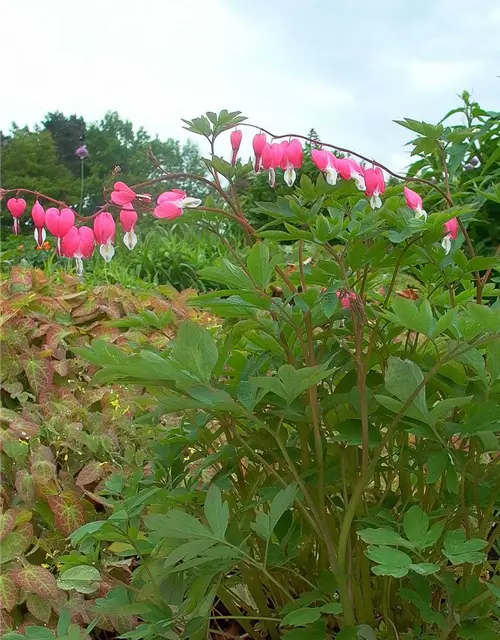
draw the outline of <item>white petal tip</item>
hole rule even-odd
[[[129,250],[133,250],[135,247],[137,243],[137,237],[134,231],[130,231],[125,233],[123,237],[123,241],[125,245]]]
[[[445,251],[446,255],[448,255],[450,253],[451,249],[451,240],[448,234],[443,239],[441,243],[442,246]]]
[[[194,198],[190,197],[187,197],[182,200],[181,205],[180,203],[181,208],[195,208],[200,206],[202,202],[201,199]]]
[[[114,247],[111,243],[101,244],[99,250],[101,255],[104,259],[106,262],[110,262],[114,255],[115,251]]]
[[[294,169],[292,168],[288,168],[290,169],[286,169],[284,177],[285,179],[286,184],[290,187],[292,187],[296,179],[296,173]]]

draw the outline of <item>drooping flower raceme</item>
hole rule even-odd
[[[120,181],[114,183],[114,189],[111,194],[111,200],[115,205],[122,206],[132,203],[135,199],[141,200],[145,202],[151,202],[151,194],[138,194],[129,187],[124,183]]]
[[[108,212],[101,212],[94,220],[94,235],[96,243],[100,245],[99,252],[106,262],[110,261],[114,255],[115,251],[113,244],[116,226],[113,216]]]
[[[353,179],[358,190],[365,191],[366,187],[364,177],[364,170],[361,165],[351,158],[342,158],[337,160],[337,169],[339,176],[345,180]]]
[[[74,212],[68,208],[64,208],[60,210],[54,207],[47,208],[45,215],[45,225],[50,233],[57,238],[57,254],[60,255],[61,251],[61,240],[69,231],[74,224],[75,218]]]
[[[255,156],[255,164],[254,168],[256,173],[258,173],[260,169],[261,163],[261,158],[263,150],[267,142],[266,138],[266,134],[261,132],[261,133],[255,135],[253,139],[253,148]]]
[[[120,222],[124,230],[123,242],[129,250],[133,250],[137,243],[137,237],[135,233],[135,226],[137,222],[138,216],[131,204],[124,206],[120,212],[119,216]]]
[[[372,209],[378,209],[383,205],[380,197],[385,191],[385,183],[383,173],[379,167],[365,169],[364,173],[365,187],[365,193],[370,199],[370,204]]]
[[[17,235],[20,233],[20,226],[19,219],[25,210],[26,208],[26,201],[22,198],[10,198],[7,202],[7,207],[9,211],[13,217],[13,225],[12,229],[14,234]]]
[[[327,183],[333,186],[336,184],[338,176],[338,158],[332,153],[326,150],[312,149],[311,155],[313,162],[317,168],[325,174],[325,178]]]
[[[182,215],[185,208],[195,208],[201,205],[201,200],[197,198],[188,197],[184,191],[178,189],[174,189],[170,191],[162,193],[157,200],[157,205],[152,213],[156,218],[163,219],[174,219]]]
[[[34,235],[38,247],[41,247],[46,238],[46,233],[44,228],[45,218],[45,211],[37,199],[31,210],[31,214],[35,228]]]
[[[458,234],[458,221],[456,217],[454,217],[446,222],[444,225],[444,232],[445,234],[441,243],[447,255],[451,251],[451,241],[456,239]]]
[[[236,129],[231,132],[230,139],[232,150],[232,155],[231,164],[234,165],[236,164],[237,156],[241,144],[242,136],[242,130]]]
[[[281,143],[283,151],[281,166],[284,170],[284,176],[286,184],[290,187],[293,186],[296,179],[296,174],[295,170],[301,167],[303,159],[303,151],[302,146],[299,140],[295,138],[289,142]]]
[[[409,188],[405,186],[404,189],[404,195],[407,206],[414,211],[416,217],[419,218],[423,217],[425,221],[427,218],[427,214],[423,207],[422,199],[418,193]]]
[[[61,251],[62,255],[68,258],[75,258],[77,269],[77,275],[83,275],[83,259],[87,259],[91,257],[94,249],[94,234],[91,228],[84,226],[78,228],[73,226],[63,238],[61,242]]]

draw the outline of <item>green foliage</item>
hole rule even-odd
[[[259,215],[266,216],[266,229],[252,230],[233,188],[225,193],[250,245],[201,270],[200,277],[221,287],[190,300],[191,309],[203,309],[219,319],[206,328],[196,315],[182,323],[174,336],[161,335],[165,320],[147,293],[148,309],[118,310],[129,298],[121,288],[118,301],[107,288],[97,307],[114,320],[91,326],[84,340],[68,340],[73,360],[90,373],[96,394],[112,385],[131,412],[120,413],[110,470],[107,455],[89,455],[84,465],[66,462],[61,476],[61,457],[30,456],[14,437],[6,440],[5,456],[23,466],[16,495],[39,495],[68,544],[47,577],[29,556],[22,569],[11,566],[5,589],[10,607],[16,588],[63,594],[74,617],[60,616],[65,634],[70,621],[87,630],[90,606],[99,630],[114,630],[129,640],[204,638],[217,633],[291,639],[373,640],[394,637],[437,640],[498,637],[500,630],[498,521],[500,489],[500,353],[499,258],[473,254],[463,230],[447,256],[440,244],[444,222],[457,215],[467,228],[483,204],[446,180],[454,164],[448,143],[457,144],[449,128],[406,119],[403,124],[417,134],[416,153],[427,156],[436,146],[446,152],[436,155],[435,187],[427,196],[428,220],[416,220],[404,204],[401,184],[390,185],[377,212],[349,181],[329,186],[322,177],[302,174],[298,185],[273,201],[259,204]],[[23,384],[6,390],[14,404],[5,416],[10,430],[27,431],[33,415],[21,403],[46,406],[51,389],[67,375],[41,364],[40,344],[24,344],[20,330],[9,335],[23,355],[10,358],[11,377]],[[187,121],[187,127],[213,141],[241,120],[239,112],[222,112]],[[249,175],[245,164],[232,167],[214,156],[206,163],[214,182],[223,176],[232,184]],[[81,515],[71,497],[86,487],[102,510],[69,533]],[[65,331],[96,311],[93,299],[67,311]],[[14,272],[8,285],[12,294],[25,296],[31,285],[25,273]],[[3,542],[29,521],[13,524],[12,514],[6,513]],[[141,444],[131,454],[121,450],[125,439]],[[15,298],[7,320],[17,322]],[[99,434],[101,414],[93,422]],[[31,607],[45,616],[36,600]]]

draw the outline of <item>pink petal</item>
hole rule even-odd
[[[173,202],[166,201],[157,206],[154,210],[153,214],[156,218],[163,219],[174,219],[183,214],[183,210]]]

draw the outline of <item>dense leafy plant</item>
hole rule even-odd
[[[142,293],[137,296],[119,286],[103,286],[93,289],[83,288],[76,278],[66,274],[49,280],[40,270],[14,268],[2,285],[2,337],[1,420],[2,504],[0,555],[1,567],[0,587],[3,633],[15,626],[21,629],[47,624],[55,629],[58,615],[66,607],[74,624],[90,624],[94,618],[91,601],[85,603],[83,593],[93,593],[85,583],[85,576],[97,577],[100,594],[106,593],[106,574],[112,570],[126,580],[129,570],[128,563],[111,563],[99,573],[92,565],[93,557],[72,552],[67,538],[83,524],[103,518],[108,504],[103,491],[105,482],[122,482],[149,463],[148,444],[153,441],[154,433],[149,426],[139,427],[130,420],[150,405],[140,388],[135,389],[133,398],[120,386],[105,385],[99,388],[88,386],[92,372],[87,362],[70,352],[74,345],[86,345],[97,333],[110,344],[137,346],[151,343],[162,349],[172,336],[179,318],[193,316],[180,296],[171,301],[159,293]],[[123,631],[135,626],[132,618],[110,616],[93,622],[95,628]],[[56,568],[66,576],[57,582],[51,570]]]
[[[110,552],[134,562],[129,583],[117,585],[95,602],[97,614],[135,615],[137,627],[121,636],[130,640],[241,635],[301,640],[336,636],[337,640],[384,638],[427,639],[496,638],[500,630],[498,547],[500,388],[500,288],[489,278],[499,269],[499,258],[476,255],[468,230],[483,197],[455,191],[450,175],[454,144],[449,129],[407,119],[403,124],[416,133],[415,148],[428,154],[434,144],[442,164],[434,169],[434,181],[415,175],[406,178],[406,207],[398,177],[385,193],[380,171],[319,155],[316,164],[330,168],[313,181],[303,173],[296,188],[273,203],[259,203],[258,209],[270,222],[257,232],[247,220],[234,184],[251,176],[252,167],[213,156],[206,161],[213,178],[211,185],[224,204],[205,203],[202,212],[185,213],[186,220],[200,221],[209,212],[241,224],[250,248],[201,271],[201,276],[226,288],[197,297],[191,304],[225,320],[210,331],[190,321],[181,324],[175,339],[165,346],[119,347],[100,339],[74,351],[99,369],[93,379],[97,385],[109,384],[146,388],[157,409],[140,418],[159,433],[147,472],[138,471],[125,485],[108,481],[106,495],[110,517],[83,525],[70,539],[88,565],[106,566]],[[223,112],[187,121],[188,129],[205,136],[214,148],[216,138],[243,118]],[[262,162],[273,178],[281,166],[290,184],[294,181],[297,146],[288,165],[274,146]],[[165,415],[181,413],[181,422],[165,428]],[[425,186],[425,204],[409,186]],[[228,190],[221,190],[221,176],[230,183]],[[332,167],[344,178],[335,183]]]

